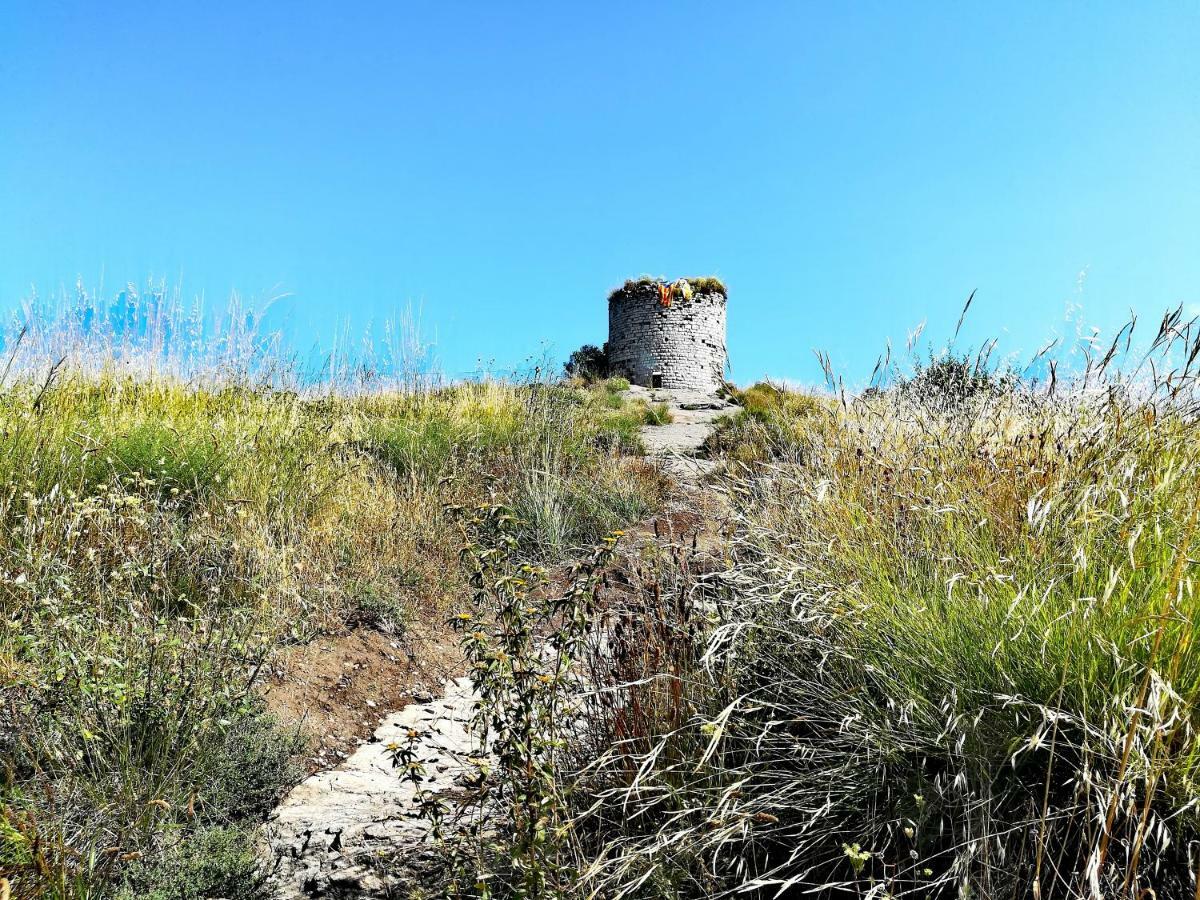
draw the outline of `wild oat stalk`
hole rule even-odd
[[[587,836],[581,892],[594,897],[828,896],[833,897],[1183,897],[1195,894],[1200,818],[1200,769],[1195,532],[1200,491],[1200,397],[1195,376],[1200,344],[1194,325],[1168,315],[1156,339],[1157,362],[1121,371],[1111,368],[1127,331],[1070,383],[1056,372],[1048,385],[992,376],[984,365],[939,365],[909,382],[841,402],[790,398],[776,387],[747,393],[747,414],[726,428],[712,447],[729,462],[728,494],[736,504],[728,564],[692,662],[646,663],[632,681],[615,673],[607,690],[640,717],[637,737],[625,740],[626,715],[612,717],[579,769],[598,802],[581,813],[575,830]],[[658,686],[680,684],[681,720]]]

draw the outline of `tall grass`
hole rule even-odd
[[[1200,435],[1194,364],[1200,354],[1194,328],[1168,316],[1156,342],[1154,376],[1127,377],[1101,356],[1072,382],[948,377],[945,390],[902,383],[855,398],[766,398],[766,409],[729,426],[722,436],[734,530],[724,567],[697,580],[691,562],[639,568],[632,597],[619,601],[590,660],[598,691],[578,739],[571,791],[594,799],[576,809],[574,870],[580,895],[601,897],[823,896],[834,897],[1191,897],[1196,893],[1200,838],[1199,655],[1194,641],[1200,610],[1195,591]]]
[[[511,381],[445,386],[418,366],[396,366],[400,380],[381,378],[377,368],[336,364],[362,377],[314,383],[253,330],[254,319],[237,310],[230,331],[213,336],[165,293],[129,291],[110,307],[85,296],[50,325],[33,315],[13,331],[0,396],[0,771],[0,874],[20,897],[253,896],[252,830],[296,774],[290,760],[303,736],[269,716],[258,693],[260,675],[278,647],[363,622],[443,622],[446,604],[468,589],[449,508],[496,501],[529,510],[518,552],[530,560],[564,557],[659,502],[665,487],[657,472],[625,456],[648,412],[635,404],[609,402],[607,391]]]

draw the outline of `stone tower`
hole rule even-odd
[[[610,370],[641,386],[715,393],[723,382],[726,363],[726,288],[717,278],[681,279],[672,283],[644,279],[628,281],[609,296],[609,338],[605,348]]]

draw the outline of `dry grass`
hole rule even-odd
[[[1200,658],[1194,639],[1200,615],[1195,589],[1200,430],[1194,374],[1185,365],[1163,366],[1163,358],[1197,359],[1195,333],[1176,321],[1159,344],[1158,377],[1123,377],[1097,364],[1077,380],[1045,390],[1011,380],[948,378],[941,389],[903,384],[853,400],[787,398],[762,388],[765,415],[750,414],[724,436],[736,526],[726,571],[695,581],[677,560],[646,573],[646,615],[622,622],[591,667],[605,687],[580,742],[572,790],[596,800],[578,813],[574,865],[583,895],[601,897],[823,896],[834,897],[1191,897],[1196,890],[1200,757],[1197,735]],[[754,452],[740,453],[739,428]]]
[[[373,381],[313,388],[261,353],[269,340],[226,341],[255,349],[220,357],[212,370],[174,356],[162,337],[187,319],[176,310],[160,310],[161,328],[134,309],[144,339],[123,345],[110,327],[99,334],[26,330],[0,386],[0,673],[0,871],[19,897],[85,898],[124,888],[129,896],[251,896],[251,832],[295,774],[289,762],[300,737],[269,719],[256,692],[259,673],[276,648],[360,621],[385,618],[397,629],[417,615],[440,622],[449,600],[467,591],[458,532],[448,507],[502,501],[523,512],[518,552],[530,560],[561,558],[654,507],[665,489],[660,474],[625,455],[637,447],[637,427],[654,412],[611,399],[609,391],[532,383],[483,383],[444,387],[410,376],[382,389]]]

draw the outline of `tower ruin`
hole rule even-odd
[[[645,278],[628,281],[609,295],[609,337],[605,349],[610,370],[641,386],[715,393],[723,382],[727,360],[726,337],[726,315],[727,293],[724,284],[716,278],[693,278],[667,282]]]

